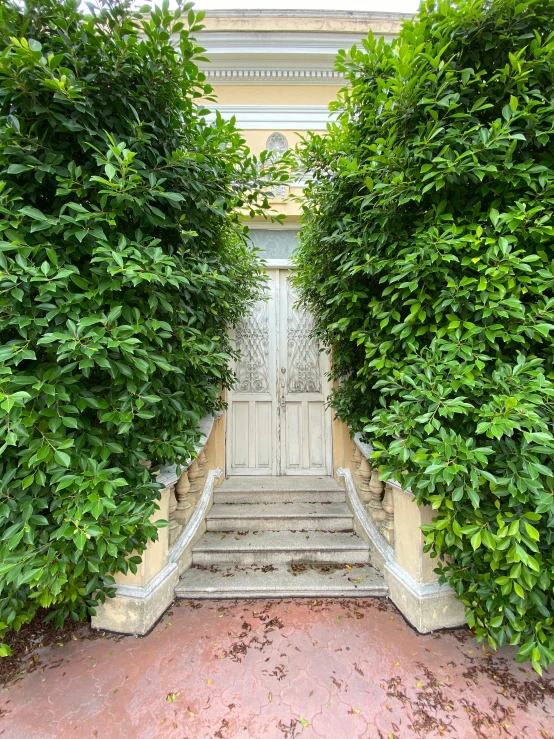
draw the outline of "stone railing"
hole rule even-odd
[[[118,573],[114,576],[116,583],[116,596],[99,605],[92,619],[93,628],[142,635],[148,632],[173,600],[175,587],[183,570],[190,566],[192,559],[191,550],[194,543],[205,531],[205,518],[213,500],[213,490],[222,472],[219,468],[221,462],[223,422],[220,414],[214,417],[205,417],[200,423],[201,436],[192,458],[179,466],[162,467],[155,478],[161,485],[158,508],[150,521],[165,520],[170,524],[158,530],[158,540],[149,542],[140,556],[142,560],[135,573]]]
[[[162,483],[168,494],[168,544],[170,551],[189,522],[196,508],[205,485],[208,470],[217,468],[214,453],[212,432],[215,420],[219,418],[221,414],[216,417],[203,418],[200,424],[201,438],[195,448],[195,456],[179,466],[173,466],[161,469],[157,478],[158,482]],[[176,473],[180,468],[180,476]]]
[[[356,434],[352,441],[352,452],[348,467],[351,472],[354,484],[368,514],[378,529],[390,545],[394,547],[394,497],[393,484],[380,481],[377,468],[372,468],[370,457],[372,449],[371,445],[363,442],[360,434]]]
[[[439,628],[458,626],[465,623],[464,608],[447,584],[439,584],[435,569],[437,564],[424,549],[425,538],[420,527],[431,522],[434,515],[431,505],[418,505],[411,490],[402,488],[395,480],[381,481],[377,465],[372,465],[370,444],[364,443],[358,434],[352,438],[346,425],[339,422],[335,428],[334,468],[337,479],[345,487],[346,499],[353,515],[355,532],[369,544],[372,565],[383,575],[390,598],[409,622],[419,631],[424,633]]]

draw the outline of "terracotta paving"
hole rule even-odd
[[[147,638],[95,636],[84,626],[67,644],[40,649],[33,669],[0,693],[0,736],[4,739],[123,738],[236,739],[309,739],[317,737],[328,739],[410,739],[414,737],[532,737],[554,738],[554,669],[540,679],[526,666],[512,661],[513,648],[505,648],[494,654],[477,644],[469,632],[458,630],[425,636],[417,635],[387,600],[353,600],[212,601],[176,603]]]

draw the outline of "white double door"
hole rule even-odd
[[[297,298],[288,279],[290,272],[286,269],[268,269],[268,299],[258,303],[232,334],[241,356],[235,367],[237,381],[228,398],[227,431],[227,475],[331,475],[331,411],[325,407],[330,390],[326,374],[328,370],[328,355],[320,350],[310,337],[313,323],[309,313],[293,308]]]

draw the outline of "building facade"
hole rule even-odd
[[[286,217],[283,225],[260,222],[249,223],[251,239],[267,262],[269,301],[260,303],[236,330],[235,341],[242,354],[236,370],[239,382],[229,395],[225,432],[225,475],[331,475],[333,471],[334,444],[331,413],[325,403],[331,389],[326,376],[330,359],[310,339],[312,324],[308,314],[294,309],[295,295],[288,279],[290,256],[298,240],[300,207],[297,201],[288,197],[302,195],[302,181],[278,188],[271,206]],[[336,52],[360,43],[370,29],[389,40],[399,29],[401,16],[387,13],[252,10],[207,13],[199,40],[211,62],[202,65],[208,81],[213,86],[218,102],[214,107],[224,118],[234,117],[254,155],[265,149],[279,153],[291,148],[309,131],[324,132],[330,117],[328,106],[343,85],[342,75],[335,70]]]

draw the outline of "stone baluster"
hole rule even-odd
[[[169,507],[168,511],[169,521],[168,532],[169,546],[171,546],[177,538],[182,528],[177,520],[175,515],[178,503],[175,492],[175,487],[171,486],[169,494]]]
[[[385,490],[382,507],[384,512],[383,528],[382,532],[390,545],[394,546],[394,492],[392,486],[388,484],[385,484]]]
[[[359,494],[365,506],[369,505],[371,498],[370,484],[371,474],[371,468],[368,461],[365,456],[361,455],[359,470],[360,481],[359,486]]]
[[[353,478],[356,489],[360,489],[362,479],[361,472],[361,465],[363,456],[360,450],[356,444],[354,444],[354,453],[353,457],[354,461],[354,465]]]
[[[192,497],[192,504],[195,505],[199,497],[200,491],[201,489],[198,480],[200,473],[200,467],[199,462],[197,457],[191,464],[188,469],[188,477],[190,484],[190,494]]]
[[[385,516],[385,513],[383,509],[383,504],[384,484],[380,481],[377,469],[373,469],[371,473],[371,478],[369,484],[369,493],[368,512],[376,524],[381,529]]]
[[[177,500],[176,517],[179,522],[183,525],[187,523],[192,514],[192,503],[191,496],[189,495],[191,487],[188,474],[188,470],[184,470],[181,475],[176,485],[175,492]]]
[[[206,475],[207,459],[204,447],[198,455],[199,474],[197,480],[198,485],[201,490],[203,488]]]

